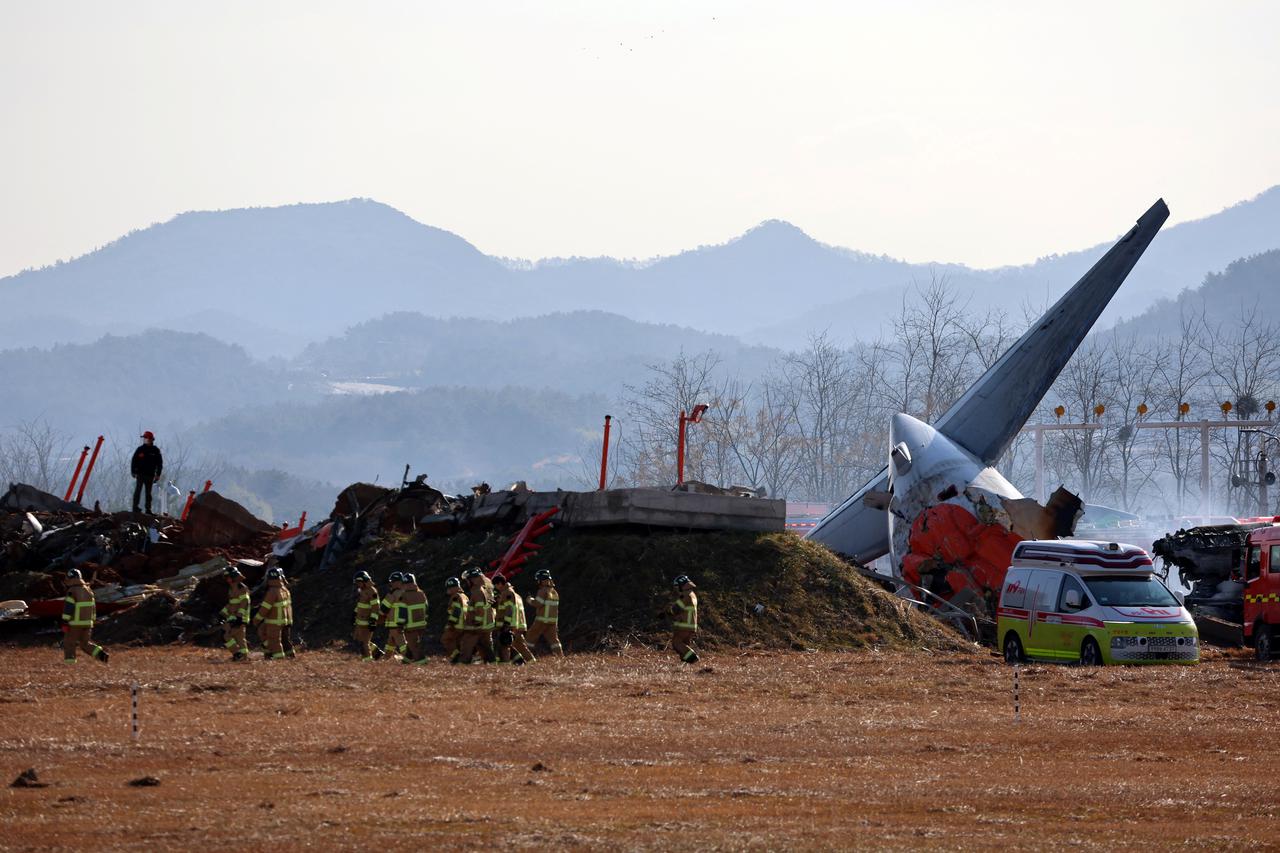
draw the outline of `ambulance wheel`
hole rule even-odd
[[[1005,638],[1003,649],[1005,662],[1011,665],[1021,663],[1025,661],[1025,654],[1020,640],[1015,632],[1010,631]]]
[[[1272,660],[1274,653],[1274,636],[1270,625],[1259,625],[1255,631],[1255,651],[1256,659],[1263,662]]]
[[[1100,648],[1095,640],[1091,637],[1087,637],[1082,644],[1080,658],[1080,664],[1084,666],[1102,666],[1104,662],[1101,653]]]

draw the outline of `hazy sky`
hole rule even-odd
[[[730,2],[433,3],[423,2],[0,2],[0,275],[83,253],[128,231],[188,210],[372,197],[463,236],[488,253],[517,257],[606,254],[642,258],[727,239],[766,218],[786,218],[820,240],[915,261],[946,260],[990,267],[1113,238],[1158,195],[1168,199],[1175,222],[1207,215],[1280,182],[1280,2]]]

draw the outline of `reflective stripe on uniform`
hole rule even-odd
[[[514,630],[521,630],[527,628],[527,624],[523,607],[518,598],[508,598],[501,602],[498,609],[499,615],[499,623]]]
[[[493,611],[490,604],[482,598],[471,604],[470,608],[471,614],[471,623],[470,627],[474,630],[492,630],[495,626],[493,615]]]
[[[71,596],[67,596],[64,600],[63,620],[67,622],[70,627],[92,627],[95,615],[95,602],[92,598],[86,601],[77,601]]]
[[[264,622],[269,625],[282,625],[289,624],[286,613],[286,608],[289,602],[283,599],[274,603],[263,601],[261,607],[259,615],[266,615]]]
[[[543,598],[539,596],[535,596],[535,601],[539,606],[539,614],[536,618],[536,622],[551,623],[558,623],[558,612],[559,598]]]
[[[693,630],[697,628],[697,604],[686,605],[682,599],[678,599],[674,604],[683,611],[683,619],[679,620],[674,623],[674,628]]]
[[[411,603],[404,606],[405,616],[405,623],[404,627],[409,630],[425,628],[427,624],[427,605],[424,601],[423,603]]]
[[[250,607],[250,594],[246,591],[240,595],[229,599],[227,604],[222,610],[222,615],[229,617],[237,617],[243,620],[248,620]]]

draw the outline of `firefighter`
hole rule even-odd
[[[355,575],[356,602],[353,618],[353,637],[360,648],[362,661],[372,661],[382,657],[383,651],[372,642],[373,631],[377,624],[380,613],[380,601],[378,591],[367,571],[361,571]]]
[[[380,606],[383,626],[388,630],[384,648],[386,652],[395,659],[402,659],[407,650],[402,624],[403,618],[400,600],[402,593],[403,574],[398,571],[391,573],[388,578],[389,584],[387,593],[383,598]]]
[[[66,574],[64,580],[67,594],[64,600],[64,608],[62,616],[64,636],[63,640],[64,662],[68,664],[75,664],[77,648],[106,664],[110,656],[103,648],[91,642],[91,634],[96,615],[96,603],[93,593],[78,569],[72,568]]]
[[[291,595],[291,591],[283,569],[279,569],[282,594],[284,601],[284,623],[281,627],[281,643],[285,656],[292,659],[297,657],[292,638],[292,629],[294,622]]]
[[[526,644],[525,637],[527,624],[523,601],[504,575],[498,574],[493,579],[497,595],[497,605],[499,638],[498,643],[500,660],[504,663],[510,662],[516,665],[535,662],[534,656]]]
[[[496,661],[492,643],[492,633],[495,622],[492,601],[492,584],[479,569],[473,568],[464,573],[463,578],[467,582],[470,601],[464,632],[460,645],[460,662],[471,663],[474,654],[478,647],[484,663],[492,663]]]
[[[276,566],[266,572],[267,589],[258,611],[251,620],[258,626],[260,638],[264,646],[264,659],[282,659],[286,656],[282,644],[281,638],[283,629],[286,624],[286,612],[290,605],[289,593],[283,584],[283,571]]]
[[[681,575],[674,579],[674,585],[679,594],[670,609],[673,620],[672,646],[683,662],[692,664],[698,661],[699,657],[692,645],[693,640],[698,630],[697,615],[698,602],[695,590],[696,586],[687,575]]]
[[[228,601],[219,613],[224,627],[224,636],[226,648],[231,651],[233,661],[242,661],[248,658],[247,628],[250,618],[250,591],[240,570],[233,566],[224,570],[224,577],[228,585]]]
[[[544,569],[536,572],[535,579],[539,585],[536,594],[529,597],[529,604],[534,610],[535,615],[533,625],[528,630],[525,639],[530,650],[535,649],[539,640],[545,640],[549,649],[556,655],[563,657],[563,650],[558,637],[558,619],[559,595],[550,572]]]
[[[427,660],[423,647],[422,640],[427,624],[427,596],[419,586],[415,575],[407,572],[403,577],[403,591],[400,599],[404,622],[404,634],[408,651],[402,659],[403,664],[425,664]]]
[[[446,626],[441,638],[442,645],[451,664],[458,664],[461,655],[460,644],[465,630],[469,608],[469,598],[462,590],[460,578],[450,577],[445,582],[445,588],[449,598],[447,610]]]

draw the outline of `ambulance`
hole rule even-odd
[[[997,614],[997,633],[1006,662],[1013,664],[1030,660],[1077,662],[1092,666],[1116,664],[1195,663],[1199,660],[1199,635],[1192,616],[1154,573],[1150,555],[1138,546],[1087,540],[1029,540],[1018,543],[1002,585]]]

